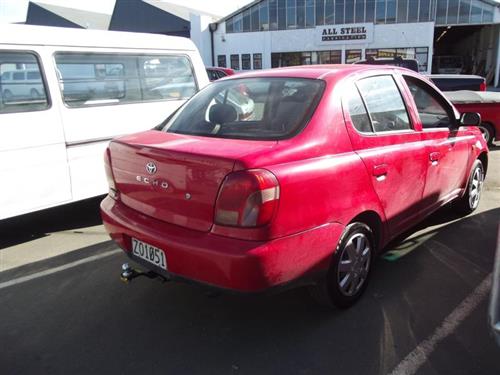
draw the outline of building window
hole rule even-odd
[[[269,0],[269,29],[272,30],[277,30],[278,28],[277,6],[277,0]]]
[[[425,22],[429,21],[430,11],[430,0],[420,0],[419,15],[419,22]]]
[[[233,18],[228,18],[230,19],[226,20],[226,32],[229,33],[233,33],[234,29],[233,28]]]
[[[397,16],[397,23],[403,23],[407,22],[408,2],[408,0],[398,0]]]
[[[345,16],[344,23],[349,24],[354,22],[354,0],[346,0],[345,3]]]
[[[334,2],[334,0],[325,0],[324,11],[325,25],[330,25],[335,23],[334,14],[335,7]]]
[[[260,53],[257,53],[253,54],[253,68],[254,70],[258,69],[262,69],[262,54]]]
[[[268,2],[269,1],[265,0],[264,1],[260,3],[260,9],[259,30],[261,31],[265,31],[269,30],[269,21]]]
[[[242,32],[243,26],[243,22],[242,15],[241,13],[233,17],[233,31],[236,32]]]
[[[345,55],[345,63],[347,64],[351,64],[361,60],[361,52],[363,52],[359,49],[353,49],[349,50],[346,50]]]
[[[366,7],[365,22],[373,22],[374,20],[375,8],[376,0],[366,0]]]
[[[287,25],[287,29],[295,29],[297,28],[296,17],[296,5],[295,0],[287,0]]]
[[[396,0],[387,0],[386,3],[386,23],[395,23],[396,21]],[[428,0],[421,0],[421,2],[424,1],[430,1]]]
[[[251,16],[250,9],[246,9],[248,10],[243,11],[243,32],[247,32],[251,31]]]
[[[365,10],[365,0],[356,0],[355,7],[355,21],[356,23],[360,23],[364,22]]]
[[[217,59],[218,63],[218,67],[224,67],[228,66],[226,64],[226,56],[224,55],[218,55]]]
[[[237,54],[233,54],[230,56],[231,64],[231,69],[238,70],[239,70],[239,55]]]
[[[319,64],[340,64],[341,62],[341,50],[332,50],[330,51],[320,51],[318,52],[319,58],[318,60]]]
[[[454,24],[458,23],[458,16],[459,0],[449,0],[448,3],[448,7],[447,24]]]
[[[426,72],[428,69],[428,47],[417,47],[416,50],[416,59],[418,63],[420,73],[421,72]]]
[[[376,0],[376,23],[385,23],[385,0]],[[415,3],[418,5],[418,1],[412,1]]]
[[[296,15],[297,19],[297,28],[301,29],[305,28],[305,0],[296,0],[297,11]]]
[[[242,54],[242,70],[250,70],[251,68],[250,54]]]
[[[315,16],[314,4],[314,0],[305,0],[305,10],[306,14],[305,19],[306,24],[304,25],[307,27],[314,27],[315,25],[314,14]]]
[[[345,4],[345,0],[336,0],[335,3],[335,23],[338,24],[344,24],[344,14]]]
[[[315,0],[316,2],[316,8],[315,12],[316,16],[316,20],[315,24],[319,26],[320,25],[324,25],[325,23],[325,18],[324,20],[325,12],[325,7],[324,0]]]
[[[259,31],[259,4],[257,4],[251,8],[251,31],[256,32],[254,31]]]
[[[277,4],[278,12],[278,30],[285,30],[286,28],[286,0],[278,0],[278,6]]]

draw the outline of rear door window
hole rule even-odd
[[[348,111],[352,122],[355,128],[359,131],[365,133],[369,133],[373,132],[371,125],[370,119],[369,117],[362,99],[356,86],[352,85],[347,91],[346,98],[347,96],[347,101]]]
[[[357,82],[357,85],[366,105],[371,121],[373,128],[375,132],[400,131],[411,129],[409,118],[405,105],[399,90],[392,76],[390,75],[382,75],[362,79]]]
[[[301,130],[308,121],[315,109],[323,92],[325,85],[324,81],[312,79],[278,78],[248,78],[214,82],[192,98],[168,121],[163,130],[169,132],[224,138],[275,140],[292,136]]]
[[[27,52],[14,52],[0,51],[0,113],[25,112],[43,110],[49,107],[45,82],[43,80],[38,59],[35,54]]]

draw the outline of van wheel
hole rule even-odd
[[[355,222],[346,227],[333,256],[332,262],[326,276],[318,281],[316,285],[310,287],[310,294],[319,303],[330,307],[347,308],[353,305],[361,296],[367,287],[371,271],[375,249],[372,230],[365,223]]]
[[[490,124],[486,123],[481,123],[479,126],[479,128],[486,142],[489,146],[493,144],[494,136],[495,136],[493,127]]]
[[[480,160],[476,160],[474,163],[469,177],[467,186],[464,195],[455,202],[454,206],[458,212],[466,215],[474,211],[478,207],[481,195],[484,178],[484,170],[482,162]]]

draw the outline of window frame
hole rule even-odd
[[[395,74],[391,72],[392,73],[382,73],[360,77],[350,82],[357,89],[369,118],[371,129],[372,127],[372,132],[362,132],[357,129],[352,122],[352,119],[350,115],[347,102],[345,96],[343,98],[343,111],[348,113],[353,129],[359,134],[363,136],[373,137],[376,136],[384,136],[398,134],[412,134],[417,132],[411,117],[409,108],[397,79],[396,80]],[[395,130],[383,131],[376,131],[373,122],[372,116],[370,112],[366,103],[366,100],[358,85],[358,82],[364,79],[374,78],[382,76],[389,76],[393,81],[399,93],[408,117],[409,125],[408,129]]]
[[[75,50],[67,51],[69,50],[58,50],[53,52],[52,57],[54,65],[54,68],[57,72],[57,67],[56,54],[71,54],[75,55],[88,54],[116,56],[121,56],[138,58],[145,57],[185,57],[189,63],[190,68],[192,73],[195,85],[195,91],[193,95],[197,93],[200,89],[197,75],[192,61],[189,55],[184,53],[157,53],[159,52],[151,53],[143,53],[121,52],[116,53],[112,52],[101,52],[82,50],[75,51]],[[69,106],[64,99],[63,91],[61,90],[60,83],[59,72],[56,76],[62,103],[67,109],[79,109],[101,107],[126,105],[155,102],[167,102],[174,101],[187,100],[190,98],[154,99],[148,99],[126,102],[118,102],[98,103],[80,106]],[[142,83],[141,79],[145,77],[138,72],[137,78],[139,81],[141,92],[142,94]]]
[[[46,80],[45,68],[43,62],[39,53],[33,50],[28,50],[6,49],[0,51],[0,53],[24,53],[33,55],[35,58],[41,75],[41,79],[45,92],[47,103],[47,107],[40,109],[33,109],[21,111],[3,112],[0,111],[0,115],[6,115],[20,113],[38,112],[50,110],[52,107],[53,103],[51,94],[47,79]]]
[[[409,100],[411,100],[414,112],[420,122],[421,127],[423,132],[450,131],[458,128],[459,126],[458,120],[452,106],[450,104],[443,95],[442,95],[431,85],[423,80],[419,78],[409,74],[403,73],[401,77],[409,96]],[[436,102],[444,108],[448,116],[452,122],[449,127],[444,127],[424,128],[417,105],[414,99],[408,84],[406,81],[405,77],[408,77],[412,80],[418,82],[417,85],[421,84],[425,87],[430,88],[431,92],[430,93],[425,90]]]
[[[240,55],[238,54],[230,54],[230,68],[234,70],[240,70]],[[237,67],[235,64],[233,67],[233,57],[236,56],[237,60]]]

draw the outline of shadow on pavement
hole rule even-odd
[[[61,231],[69,231],[81,228],[103,224],[99,212],[99,205],[104,196],[102,196],[82,201],[57,207],[35,212],[0,221],[0,251],[4,248],[12,246],[37,239],[45,236],[49,233]]]

